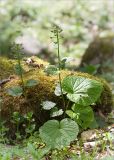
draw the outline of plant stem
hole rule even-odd
[[[68,100],[67,104],[66,104],[64,112],[64,116],[63,116],[65,119],[66,111],[67,110],[69,106],[70,100]]]
[[[22,84],[23,91],[25,94],[25,88],[24,83],[22,70],[21,65],[20,55],[17,51],[18,55],[17,53],[18,59],[17,57],[19,67],[20,73],[20,77]]]
[[[60,71],[61,73],[61,64],[60,51],[60,47],[59,43],[60,45],[59,38],[59,30],[57,28],[57,37],[56,35],[57,41],[57,49],[58,57],[59,71],[59,80],[61,92],[63,101],[63,105],[65,109],[65,102],[63,93],[62,88],[61,75]]]

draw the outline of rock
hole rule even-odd
[[[113,64],[114,60],[114,35],[109,35],[111,36],[104,37],[102,38],[98,37],[94,40],[92,41],[94,42],[91,42],[84,54],[82,58],[80,66],[81,66],[81,67],[85,65],[83,64],[94,64],[92,65],[100,64],[102,68],[102,72],[104,69],[105,71],[108,70],[112,70],[112,68],[107,68],[108,64],[105,68],[105,65],[104,65],[107,61],[107,64],[109,60],[110,61],[109,64],[113,63],[111,64]]]
[[[93,129],[95,130],[91,130],[83,131],[81,134],[81,140],[84,141],[91,141],[96,139],[97,135],[97,130]]]
[[[9,59],[5,57],[0,57],[0,80],[2,80],[8,78],[10,78],[8,77],[15,74],[15,64],[17,64],[17,60],[13,59]],[[43,60],[42,60],[35,56],[30,57],[32,58],[24,58],[21,62],[22,66],[26,72],[27,72],[35,67],[40,66],[44,67],[48,65],[49,65],[49,63]],[[27,59],[31,59],[32,63],[28,63],[29,60]]]
[[[6,120],[10,119],[11,115],[14,111],[17,111],[23,114],[27,113],[29,111],[33,111],[35,119],[38,125],[42,125],[43,123],[49,119],[49,114],[47,111],[41,110],[41,102],[47,100],[55,102],[60,108],[63,104],[61,97],[59,97],[55,96],[54,92],[57,82],[58,84],[59,78],[58,80],[58,75],[48,75],[44,72],[44,68],[34,67],[30,66],[24,61],[21,63],[26,71],[23,76],[25,82],[30,79],[38,80],[39,84],[35,86],[28,89],[26,87],[26,97],[21,96],[19,97],[15,97],[9,96],[6,92],[6,90],[10,87],[14,86],[21,85],[21,81],[20,81],[19,77],[15,76],[15,78],[5,84],[2,88],[2,92],[0,92],[0,95],[3,99],[2,108],[1,115],[2,113],[2,118]],[[112,100],[112,94],[109,86],[107,82],[104,80],[85,73],[77,72],[73,72],[66,70],[62,70],[61,73],[62,79],[67,76],[69,75],[73,75],[80,76],[92,79],[99,81],[103,84],[104,89],[99,102],[98,101],[94,107],[93,105],[94,110],[101,109],[101,111],[105,113],[105,114],[111,112],[112,108],[113,101]],[[38,59],[36,59],[32,60],[39,64],[43,64],[45,68],[48,63],[42,60]],[[7,66],[4,71],[5,72],[7,73]],[[14,75],[14,68],[13,71],[11,69],[11,75],[13,72]],[[14,64],[17,62],[13,62],[13,68]],[[9,59],[7,63],[8,65],[9,63]],[[9,76],[9,71],[8,74]]]
[[[88,152],[92,151],[95,147],[100,147],[101,145],[101,141],[95,141],[91,142],[85,142],[84,145],[84,150]]]

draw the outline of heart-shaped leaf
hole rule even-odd
[[[92,104],[96,102],[100,96],[103,89],[103,87],[101,83],[95,80],[90,79],[82,77],[73,76],[69,76],[65,78],[64,78],[62,82],[62,87],[65,92],[67,92],[67,96],[69,100],[83,106],[87,106]]]
[[[25,72],[21,65],[17,64],[16,63],[14,70],[15,68],[15,73],[18,75],[20,75],[24,73]]]
[[[94,114],[92,108],[89,106],[84,107],[86,106],[82,106],[74,104],[72,108],[74,112],[76,115],[74,119],[74,121],[75,119],[77,123],[84,129],[86,129],[90,126],[94,119]]]
[[[46,145],[51,146],[52,150],[53,149],[55,148],[60,149],[64,147],[69,145],[71,141],[75,140],[76,139],[79,132],[79,130],[78,126],[76,122],[70,119],[67,118],[60,121],[60,122],[56,120],[50,120],[45,123],[41,128],[40,126],[39,133],[40,131],[40,136],[42,139],[46,144]]]
[[[42,104],[43,107],[41,107],[45,110],[49,110],[53,108],[54,106],[55,108],[56,103],[55,103],[51,101],[43,101]]]
[[[6,92],[10,95],[15,97],[16,96],[21,96],[23,92],[23,91],[22,87],[18,86],[13,86],[15,87],[8,88]]]
[[[66,110],[66,114],[72,119],[73,119],[78,115],[75,113],[71,110]]]
[[[74,58],[69,57],[65,57],[61,59],[63,60],[60,61],[60,67],[61,69],[65,69],[67,63],[71,62],[73,59]]]
[[[57,67],[53,65],[49,65],[46,69],[45,67],[45,73],[46,71],[47,75],[54,75],[58,74],[58,68]]]
[[[56,107],[52,108],[51,111],[50,115],[51,117],[55,117],[59,116],[63,114],[63,110],[61,109],[57,110],[59,109]]]
[[[25,86],[28,87],[36,86],[38,83],[38,81],[33,79],[30,79],[26,81]]]
[[[54,92],[56,96],[61,96],[62,95],[61,90],[60,83],[58,83],[55,88],[55,91]],[[63,94],[66,94],[66,92],[62,89]]]

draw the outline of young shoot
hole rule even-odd
[[[23,78],[24,69],[22,67],[21,60],[23,56],[22,53],[22,45],[20,44],[14,44],[12,48],[12,50],[16,59],[17,59],[17,64],[15,66],[15,71],[18,76],[20,76],[21,84],[22,84],[23,92],[25,91],[24,79]]]

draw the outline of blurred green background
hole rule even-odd
[[[51,32],[51,28],[53,23],[59,25],[63,30],[62,35],[63,33],[63,38],[61,42],[61,56],[64,57],[68,56],[76,58],[76,63],[78,64],[82,55],[83,55],[85,50],[90,42],[98,35],[102,37],[107,35],[114,31],[114,1],[112,0],[54,0],[0,0],[0,55],[6,55],[10,56],[11,48],[11,44],[15,41],[23,44],[24,50],[26,54],[33,55],[37,55],[50,61],[55,61],[54,57],[56,57],[56,51],[51,39],[50,40]]]

